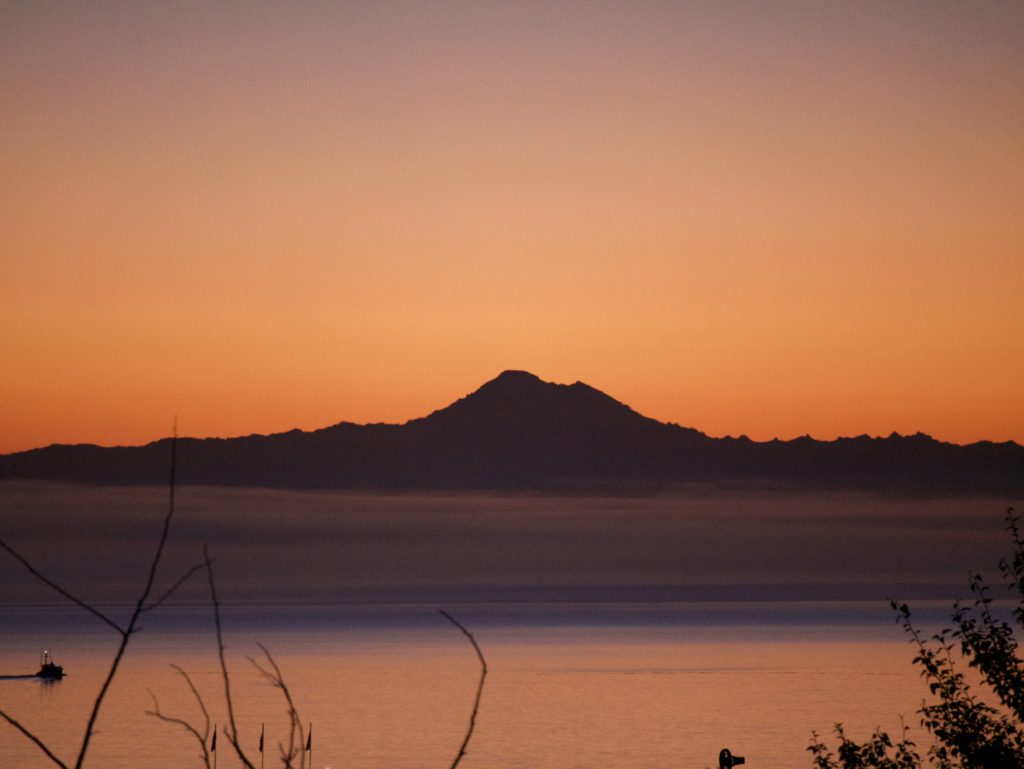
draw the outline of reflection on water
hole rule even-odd
[[[527,609],[464,607],[455,613],[475,631],[490,666],[476,733],[462,767],[486,769],[538,769],[714,766],[722,746],[746,756],[750,768],[810,767],[805,749],[812,730],[827,731],[839,719],[857,736],[880,726],[895,731],[901,713],[911,722],[925,690],[910,662],[913,653],[894,625],[797,623],[748,625],[687,622],[692,607],[660,607],[658,623],[638,622],[634,608],[562,609],[563,622],[554,621],[551,608],[531,614]],[[315,725],[315,766],[396,769],[450,765],[466,727],[479,670],[466,639],[428,610],[391,608],[353,613],[335,609],[335,623],[303,621],[303,612],[279,613],[279,623],[245,623],[243,610],[236,610],[226,638],[237,716],[244,743],[255,757],[261,721],[266,723],[267,765],[275,765],[276,743],[287,738],[284,702],[245,657],[258,655],[257,640],[271,648],[290,685],[303,721]],[[201,766],[196,743],[185,731],[144,715],[156,696],[164,713],[202,724],[202,715],[182,679],[169,666],[172,661],[188,671],[216,721],[223,724],[226,712],[213,632],[202,623],[201,616],[151,626],[136,638],[101,717],[88,766],[110,769],[166,769]],[[62,681],[0,680],[1,706],[46,739],[59,755],[71,760],[117,638],[82,631],[70,620],[64,635],[51,614],[47,639],[33,638],[24,614],[12,622],[10,612],[0,614],[0,671],[14,674],[35,660],[41,641],[57,648],[69,676]],[[5,725],[0,728],[0,751],[4,766],[31,768],[49,766],[38,750]],[[221,740],[220,767],[237,766]]]

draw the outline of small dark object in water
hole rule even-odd
[[[724,748],[720,751],[719,758],[719,765],[720,769],[731,769],[736,766],[745,764],[745,757],[733,755],[729,749]]]
[[[48,680],[56,680],[61,679],[64,675],[63,667],[54,663],[48,651],[44,650],[42,654],[40,670],[36,673],[36,677]]]

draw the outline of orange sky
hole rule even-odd
[[[447,404],[507,368],[527,369],[553,382],[587,381],[646,414],[720,435],[745,433],[757,439],[922,431],[955,441],[1024,439],[1024,9],[1021,3],[716,3],[132,4],[0,4],[0,453],[60,442],[142,443],[167,434],[176,413],[182,435],[223,436],[324,426],[339,421],[403,421]]]

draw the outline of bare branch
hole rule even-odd
[[[451,765],[450,769],[455,769],[465,755],[474,730],[487,671],[486,661],[483,654],[472,633],[453,617],[444,610],[440,610],[440,614],[456,627],[468,638],[476,653],[481,665],[481,674],[467,732],[456,757]]]
[[[172,441],[171,462],[169,484],[169,505],[167,514],[164,519],[160,539],[150,566],[149,574],[144,588],[136,604],[136,608],[129,627],[132,628],[139,615],[144,611],[155,581],[157,571],[169,533],[170,526],[175,507],[176,442],[177,443],[176,427]]]
[[[0,716],[32,742],[55,764],[63,769],[69,769],[43,742],[24,726],[5,712],[0,709]]]
[[[263,644],[257,643],[273,670],[272,672],[265,669],[252,657],[247,658],[268,681],[276,688],[280,689],[286,701],[288,714],[290,722],[288,750],[285,750],[283,743],[277,743],[285,769],[292,767],[292,761],[300,752],[300,748],[305,745],[305,735],[300,718],[280,668],[269,651]],[[304,752],[300,757],[300,767],[304,766],[305,762]]]
[[[5,550],[18,561],[35,577],[53,590],[92,614],[119,633],[124,634],[125,630],[118,624],[94,607],[73,595],[38,571],[23,557],[0,537],[0,548]]]
[[[202,700],[187,674],[176,665],[172,665],[186,680],[202,709],[205,720],[204,731],[201,735],[197,728],[190,723],[182,719],[165,715],[160,710],[159,702],[153,693],[149,692],[153,702],[153,710],[146,710],[145,714],[155,717],[162,721],[178,725],[187,730],[198,742],[202,751],[200,757],[204,762],[205,766],[210,769],[209,752],[207,746],[210,727],[210,721],[208,713]]]
[[[233,702],[230,686],[230,677],[225,658],[219,601],[217,597],[213,572],[213,565],[208,553],[208,549],[204,544],[204,565],[207,571],[212,604],[213,604],[219,661],[223,680],[230,727],[225,727],[225,733],[239,758],[248,769],[256,769],[252,763],[245,754],[239,743],[237,728],[234,715]]]
[[[156,574],[166,542],[171,521],[174,513],[177,433],[175,428],[171,446],[171,458],[169,478],[169,507],[163,522],[161,537],[150,565],[149,576],[137,601],[135,609],[127,625],[122,627],[94,607],[79,599],[42,574],[4,541],[0,539],[0,546],[25,566],[30,573],[53,590],[92,614],[117,631],[121,635],[121,640],[108,672],[95,699],[75,763],[75,769],[80,769],[85,759],[99,713],[108,691],[114,679],[131,637],[137,630],[137,623],[152,590]],[[54,763],[66,769],[66,765],[55,756],[42,741],[5,713],[2,717],[39,747]]]
[[[197,690],[188,674],[183,669],[173,663],[171,666],[174,669],[184,678],[203,714],[205,723],[204,738],[209,736],[209,728],[211,720],[208,711],[202,698]]]
[[[96,721],[107,692],[116,674],[130,639],[137,629],[137,623],[149,598],[166,543],[175,508],[175,485],[177,432],[175,427],[171,445],[171,460],[169,478],[169,500],[168,511],[163,522],[161,536],[151,563],[147,580],[139,597],[132,615],[126,627],[122,632],[122,639],[108,673],[96,698],[83,738],[75,769],[81,769],[94,731]]]
[[[190,569],[181,577],[160,597],[143,608],[143,612],[148,612],[156,609],[165,601],[177,590],[182,586],[196,573],[205,568],[205,563],[198,563]]]

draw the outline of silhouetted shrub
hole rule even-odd
[[[1024,543],[1021,539],[1021,520],[1011,507],[1007,513],[1007,527],[1014,545],[1013,557],[998,564],[1013,605],[1012,624],[994,614],[992,590],[978,574],[970,574],[970,588],[975,599],[967,606],[955,603],[951,617],[952,625],[926,640],[912,622],[908,605],[892,601],[902,625],[918,649],[913,663],[919,666],[934,699],[920,708],[921,723],[935,740],[926,753],[930,764],[940,769],[1024,769],[1024,670],[1013,626],[1024,631]],[[834,755],[815,733],[810,748],[815,769],[918,769],[923,761],[905,726],[899,740],[894,742],[886,732],[878,731],[864,744],[849,739],[841,724],[834,725],[839,744]],[[978,671],[984,687],[979,695],[961,672],[964,663]]]

